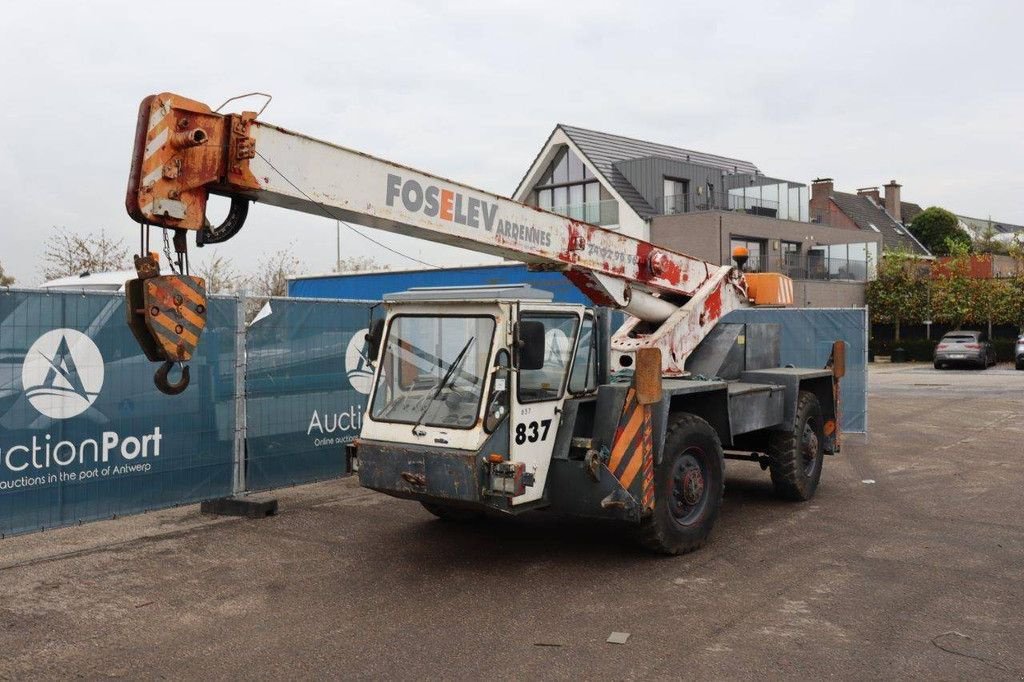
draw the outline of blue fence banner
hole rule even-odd
[[[166,396],[155,389],[152,378],[157,365],[145,359],[125,322],[124,297],[105,293],[52,293],[0,290],[0,536],[146,510],[230,494],[233,472],[235,319],[237,303],[233,300],[211,300],[208,310],[209,323],[198,355],[191,361],[191,387],[181,396]]]
[[[158,365],[145,359],[125,322],[124,297],[119,294],[0,289],[0,536],[81,522],[345,475],[345,445],[358,436],[372,379],[365,336],[371,319],[384,314],[375,302],[296,298],[270,299],[247,327],[242,322],[243,299],[210,297],[207,323],[197,355],[189,362],[192,383],[182,395],[166,396],[155,388],[152,376]],[[782,363],[823,368],[835,339],[848,343],[846,378],[842,381],[843,427],[848,432],[866,431],[866,309],[749,309],[732,312],[726,321],[780,323]]]
[[[772,308],[750,308],[732,311],[723,321],[729,322],[776,323],[781,325],[780,351],[782,363],[800,367],[824,367],[829,358],[834,341],[843,340],[846,344],[846,373],[840,384],[842,417],[841,424],[843,430],[852,433],[867,431],[867,348],[868,312],[866,308],[808,309]]]
[[[372,382],[372,369],[367,359],[366,334],[373,304],[368,302],[331,301],[295,299],[272,299],[263,307],[246,332],[246,484],[250,491],[297,484],[346,474],[344,446],[358,436],[366,401]]]

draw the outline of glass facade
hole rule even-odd
[[[730,241],[730,254],[738,247],[746,248],[748,252],[748,260],[743,270],[747,272],[761,272],[766,265],[766,257],[767,247],[766,240],[743,237],[733,237]]]
[[[602,196],[601,185],[579,157],[565,146],[556,155],[534,188],[536,195],[536,205],[541,208],[592,224],[603,225],[618,224],[618,204],[608,196]]]

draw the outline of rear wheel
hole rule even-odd
[[[1018,370],[1024,370],[1024,359],[1017,359],[1015,365],[1015,369]]]
[[[942,369],[943,365],[938,361],[934,361],[933,365],[935,369],[940,370],[938,369]]]
[[[715,430],[704,419],[688,414],[679,414],[670,421],[665,439],[662,458],[654,470],[654,509],[651,515],[643,520],[637,532],[637,539],[645,547],[657,552],[673,555],[694,551],[704,544],[718,516],[724,491],[724,459],[721,443]]]
[[[768,454],[771,477],[777,495],[785,499],[803,501],[811,499],[814,495],[820,479],[824,458],[824,438],[822,412],[819,402],[812,392],[800,391],[792,431],[773,433],[769,438]]]
[[[475,521],[480,519],[485,515],[481,511],[448,506],[425,502],[421,502],[421,505],[429,512],[440,519],[449,522],[458,522],[463,523]]]

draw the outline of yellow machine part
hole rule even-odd
[[[756,305],[793,305],[793,283],[791,278],[779,273],[746,273],[745,277],[749,299]]]

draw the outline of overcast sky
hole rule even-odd
[[[503,194],[510,194],[555,124],[561,122],[749,160],[771,176],[804,182],[831,175],[843,191],[898,180],[908,201],[1024,225],[1024,60],[1021,55],[1024,2],[627,2],[337,2],[47,2],[5,2],[0,23],[0,263],[24,285],[40,283],[39,260],[46,236],[54,225],[85,232],[105,228],[134,244],[137,233],[123,207],[138,102],[150,93],[173,91],[215,106],[229,96],[259,89],[275,96],[263,120]],[[329,271],[335,260],[335,225],[328,220],[256,205],[242,233],[218,249],[244,271],[261,255],[290,245],[308,273]],[[398,251],[443,265],[457,261],[455,250],[377,232],[373,235]],[[397,268],[414,264],[345,231],[342,256],[370,255]],[[484,262],[485,257],[465,253],[460,262]]]

